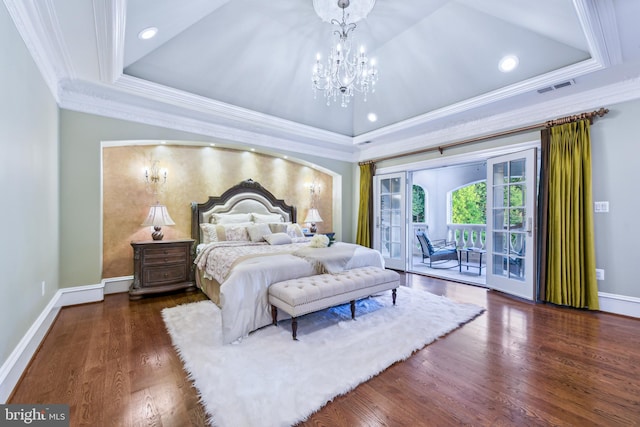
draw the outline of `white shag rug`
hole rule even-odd
[[[162,315],[175,347],[198,391],[212,425],[225,427],[290,426],[304,420],[338,395],[344,394],[381,372],[395,362],[406,359],[414,352],[479,315],[484,309],[475,305],[458,303],[431,293],[401,286],[398,290],[397,305],[393,307],[390,292],[356,302],[356,321],[351,320],[349,304],[300,317],[298,321],[298,341],[292,341],[290,320],[279,321],[277,326],[268,326],[252,333],[236,344],[222,345],[220,309],[209,300],[163,309]]]

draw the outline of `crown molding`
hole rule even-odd
[[[640,99],[640,75],[625,81],[559,98],[484,118],[463,123],[417,136],[377,145],[361,145],[358,161],[366,161],[437,146],[478,136],[486,135],[544,122],[551,119],[609,106],[621,103]]]
[[[226,124],[215,123],[206,115],[201,118],[194,116],[191,110],[174,109],[170,112],[161,110],[155,103],[127,93],[115,93],[111,86],[77,81],[67,81],[61,85],[59,106],[65,109],[167,128],[215,138],[231,145],[261,147],[271,150],[275,147],[279,150],[294,152],[350,162],[355,162],[357,157],[357,148],[349,144],[334,144],[317,141],[312,142],[266,134],[251,127],[242,127],[235,124]]]
[[[124,59],[124,49],[126,14],[126,0],[93,0],[94,19],[96,32],[98,61],[101,81],[107,83],[114,83],[122,74]]]
[[[386,138],[392,137],[394,133],[414,127],[424,126],[436,120],[462,113],[516,96],[591,73],[622,62],[620,43],[616,29],[618,25],[609,25],[615,22],[615,10],[611,0],[574,0],[574,6],[588,43],[591,58],[587,60],[509,86],[454,104],[441,108],[389,126],[359,135],[353,138],[354,145]],[[609,22],[604,27],[601,22]],[[607,28],[608,32],[604,32],[603,28]]]
[[[582,26],[592,57],[601,64],[606,67],[613,65],[619,64],[623,61],[614,6],[612,0],[574,0],[574,7]]]
[[[589,59],[567,67],[547,73],[541,76],[517,83],[480,96],[476,97],[417,116],[352,138],[355,145],[372,141],[391,138],[395,133],[412,128],[424,127],[434,121],[460,114],[497,102],[509,99],[515,96],[534,91],[538,89],[577,77],[585,74],[603,69],[602,65],[593,59]]]
[[[123,74],[126,9],[126,0],[92,0],[98,48],[100,82],[89,83],[77,79],[62,36],[53,0],[3,0],[19,32],[59,106],[68,109],[191,132],[240,144],[247,144],[305,153],[338,160],[354,161],[386,156],[392,153],[407,152],[469,137],[522,126],[529,120],[542,120],[623,100],[639,98],[638,89],[628,82],[635,79],[601,89],[564,97],[485,118],[473,118],[463,122],[454,115],[482,114],[476,108],[507,100],[515,96],[599,70],[622,61],[612,0],[572,0],[586,36],[592,59],[437,110],[354,137],[320,129],[195,95]],[[437,121],[441,124],[446,119],[451,122],[447,129],[432,130]],[[410,132],[419,136],[402,137]],[[594,106],[595,99],[600,105]]]
[[[253,129],[260,129],[266,132],[273,132],[311,141],[343,145],[352,145],[351,137],[273,116],[200,96],[123,74],[114,84],[117,88],[129,93],[169,105],[174,106],[209,115],[212,120],[217,121],[233,122],[240,126]]]
[[[52,0],[3,0],[14,23],[50,91],[55,99],[59,101],[58,82],[64,78],[74,78],[75,74],[73,66],[59,29],[59,25]]]

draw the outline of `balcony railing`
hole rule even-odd
[[[486,235],[486,226],[483,224],[447,224],[447,229],[445,233],[439,233],[429,230],[429,225],[425,223],[413,223],[413,254],[418,256],[421,252],[417,238],[415,237],[418,231],[423,231],[429,235],[439,236],[446,235],[446,241],[456,241],[456,246],[460,248],[465,247],[471,247],[481,249],[485,249]]]
[[[448,229],[447,236],[447,241],[455,241],[458,247],[485,249],[486,237],[486,225],[482,224],[453,224],[451,223],[446,225]]]

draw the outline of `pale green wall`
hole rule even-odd
[[[220,142],[214,138],[153,126],[64,110],[60,111],[60,146],[61,187],[60,208],[61,216],[60,287],[66,287],[101,283],[101,204],[100,200],[101,182],[100,141],[144,140],[156,140],[209,141]],[[328,169],[342,176],[342,200],[351,200],[353,196],[352,163],[345,162],[277,150],[292,157],[304,160]],[[343,203],[342,208],[342,230],[343,240],[349,241],[355,233],[352,229],[352,219],[354,212],[351,203]],[[261,177],[248,177],[259,181]]]
[[[58,110],[54,99],[14,25],[3,3],[0,8],[0,187],[2,237],[0,241],[0,366],[4,363],[56,292],[58,288],[59,220],[58,197]],[[41,292],[41,282],[46,281],[45,296]]]
[[[638,126],[640,118],[640,100],[606,107],[611,110],[603,119],[597,119],[591,128],[592,154],[593,201],[610,201],[610,213],[594,213],[594,220],[597,268],[605,269],[605,280],[599,282],[599,290],[603,292],[640,298],[640,280],[637,275],[638,255],[638,243],[640,236],[638,229],[638,221],[640,210],[640,195],[636,188],[640,163],[640,132]]]

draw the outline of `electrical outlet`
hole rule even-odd
[[[596,269],[596,279],[599,280],[604,280],[605,278],[605,270],[603,269]]]
[[[598,201],[594,202],[594,212],[597,213],[605,213],[609,212],[609,202],[607,201]]]
[[[41,291],[43,297],[45,294],[45,289],[46,285],[45,281],[42,281],[41,286]]]

